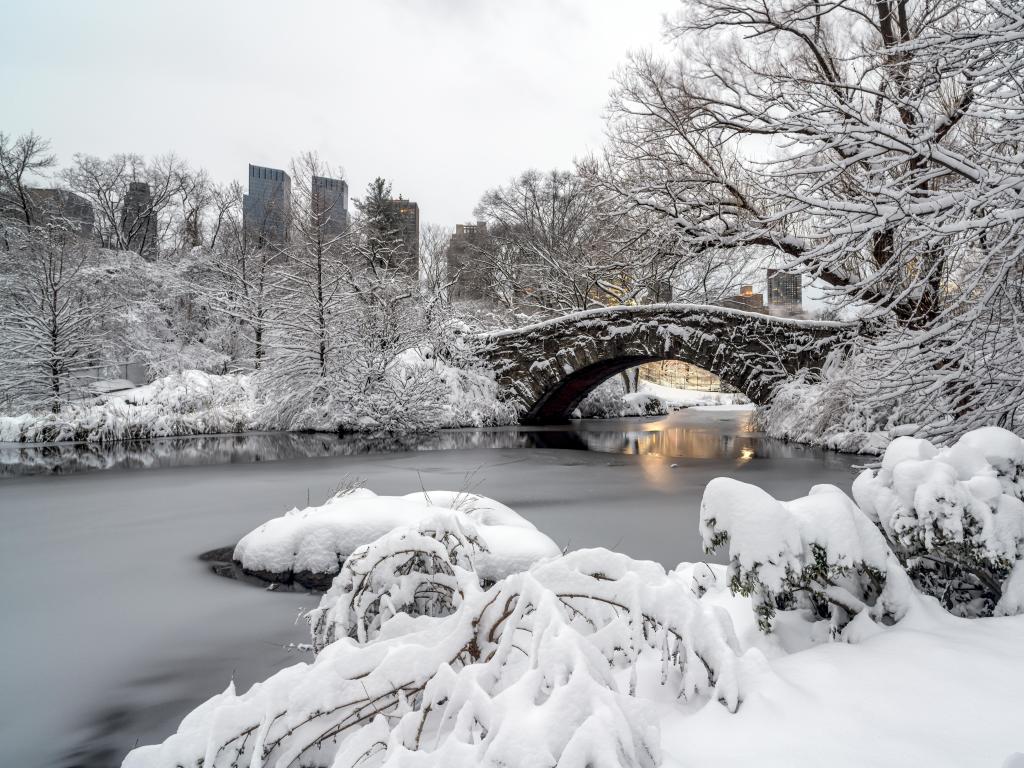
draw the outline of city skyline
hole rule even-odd
[[[613,72],[634,49],[659,47],[662,15],[680,6],[676,0],[644,0],[634,3],[532,0],[513,9],[465,2],[345,4],[345,8],[302,3],[279,7],[268,2],[208,5],[190,1],[172,7],[133,7],[131,14],[98,14],[96,6],[60,1],[42,7],[24,3],[9,9],[8,22],[27,33],[14,37],[7,67],[11,94],[6,101],[5,129],[16,134],[31,130],[49,138],[62,166],[77,152],[101,156],[132,151],[148,157],[172,151],[220,182],[244,181],[247,163],[286,169],[290,158],[310,149],[341,167],[354,198],[377,175],[392,180],[394,193],[420,202],[424,223],[450,224],[473,220],[473,209],[483,192],[530,168],[571,168],[574,159],[602,146],[603,117]],[[89,83],[118,82],[119,91],[133,94],[132,108],[116,118]],[[415,80],[398,98],[382,98],[376,78],[387,83]],[[42,60],[29,47],[43,34],[52,42]],[[389,31],[382,50],[380,30]]]

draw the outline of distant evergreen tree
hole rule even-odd
[[[397,260],[403,248],[401,223],[398,211],[391,201],[391,183],[378,176],[367,185],[366,194],[362,200],[356,200],[355,205],[362,218],[362,229],[365,240],[365,251],[374,269],[392,269],[397,267]]]

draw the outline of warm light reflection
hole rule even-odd
[[[578,432],[579,436],[588,449],[608,453],[618,453],[664,459],[679,457],[698,459],[734,458],[741,465],[756,457],[757,438],[717,433],[714,429],[700,428],[681,428],[670,418],[645,424],[643,430],[618,431],[597,429]]]

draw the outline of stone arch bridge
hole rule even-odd
[[[678,304],[662,304],[631,307],[613,307],[583,311],[524,327],[481,335],[484,356],[494,367],[502,399],[519,407],[523,424],[557,423],[567,420],[583,398],[598,385],[615,374],[641,364],[663,360],[680,360],[706,369],[759,404],[768,403],[779,383],[803,368],[820,368],[831,350],[850,339],[860,328],[856,323],[796,320],[713,306]]]

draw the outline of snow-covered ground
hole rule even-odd
[[[794,501],[779,501],[761,489],[726,477],[709,483],[701,506],[700,528],[705,548],[727,550],[729,566],[683,563],[672,571],[601,548],[550,555],[488,588],[472,533],[456,515],[399,528],[356,550],[310,617],[315,656],[241,693],[231,686],[193,711],[164,743],[135,749],[124,762],[126,768],[319,765],[332,766],[660,766],[906,766],[1014,765],[1023,751],[1024,619],[1018,574],[1024,562],[1024,441],[1001,429],[973,431],[948,450],[906,436],[892,443],[878,472],[865,470],[853,486],[859,506],[837,486],[818,484]],[[956,590],[987,567],[1005,596],[987,618],[958,618],[925,592],[945,577]],[[957,555],[940,570],[921,562],[912,546],[948,557],[945,542],[959,545],[967,575],[950,575]],[[953,607],[968,614],[990,614],[994,605],[979,598]],[[398,507],[409,500],[355,495],[352,515],[370,514],[357,503],[372,499]],[[507,507],[480,500],[501,521],[516,519]],[[436,493],[445,502],[459,495]]]
[[[707,406],[726,406],[733,407],[749,405],[749,400],[741,394],[675,388],[656,384],[646,381],[640,381],[637,392],[626,393],[620,377],[613,377],[599,386],[580,403],[576,413],[579,418],[621,418],[641,416],[663,415],[679,408]]]
[[[719,406],[735,406],[750,407],[750,402],[745,396],[736,393],[716,392],[701,390],[673,388],[646,381],[640,381],[639,392],[650,394],[657,397],[670,407]]]

